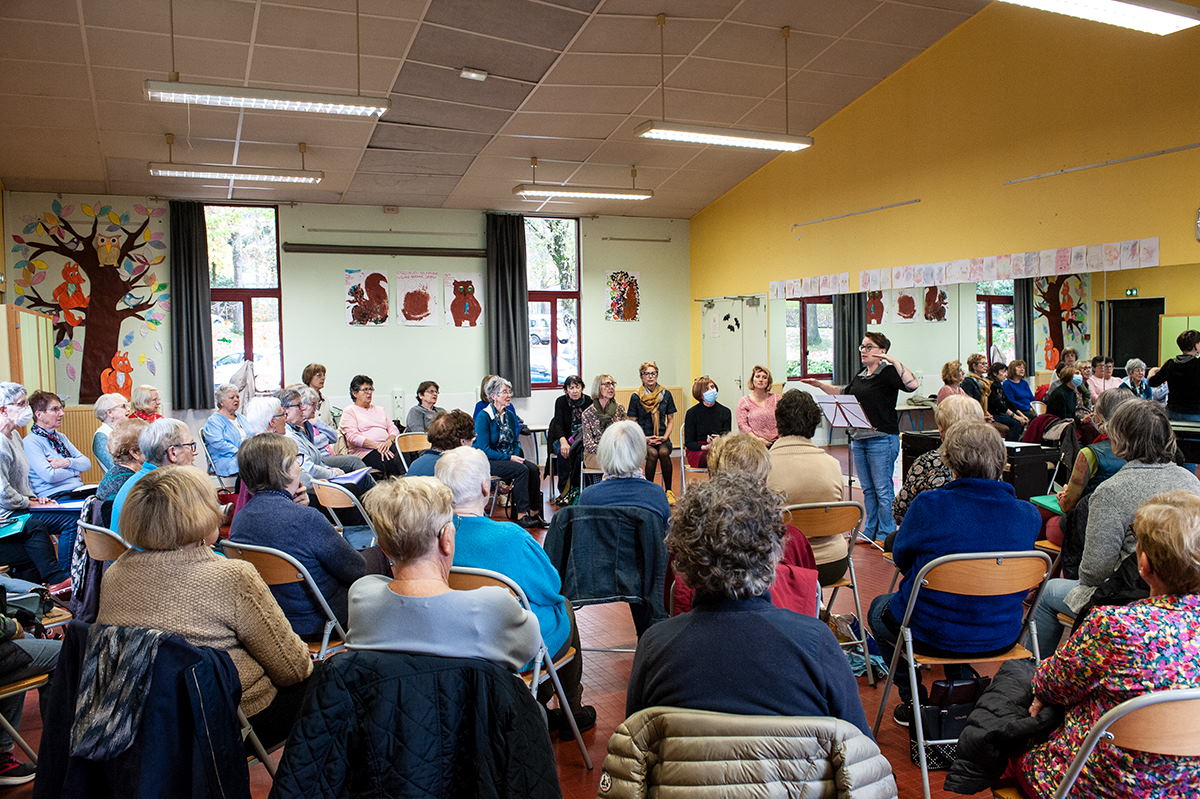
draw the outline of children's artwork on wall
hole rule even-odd
[[[383,272],[366,270],[348,269],[345,272],[346,296],[346,322],[352,326],[385,326],[389,320],[389,293],[388,278]]]
[[[1034,280],[1034,340],[1042,343],[1043,362],[1040,368],[1053,369],[1058,362],[1065,347],[1075,347],[1081,359],[1088,356],[1090,336],[1088,329],[1089,276],[1072,274],[1038,278]]]
[[[883,323],[884,313],[885,308],[882,291],[867,291],[866,314],[867,325],[878,325]]]
[[[948,294],[944,287],[932,285],[923,289],[923,316],[926,321],[935,322],[948,322]]]
[[[127,396],[134,382],[128,353],[138,333],[144,339],[163,324],[171,304],[166,279],[165,207],[109,205],[98,201],[71,203],[56,198],[46,202],[38,195],[29,195],[35,204],[27,215],[19,205],[11,210],[18,223],[12,236],[13,304],[53,316],[57,387],[66,402],[91,403],[109,390]],[[157,363],[142,350],[134,359],[153,377],[157,376]]]
[[[482,313],[482,308],[479,297],[482,292],[482,275],[470,273],[445,273],[442,278],[446,305],[450,312],[446,316],[446,325],[458,327],[477,327]]]
[[[608,273],[606,280],[608,302],[605,311],[605,319],[611,321],[619,321],[634,322],[639,320],[640,296],[640,274],[628,272],[624,270],[616,270]]]
[[[440,324],[440,276],[438,272],[402,271],[396,273],[395,292],[397,299],[397,319],[399,323],[412,326],[434,326]]]
[[[904,324],[913,322],[917,315],[919,289],[906,288],[895,291],[895,299],[894,322]]]

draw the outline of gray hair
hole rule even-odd
[[[956,478],[974,478],[1000,480],[1007,458],[1006,451],[1002,438],[995,428],[981,420],[963,420],[955,422],[943,433],[942,458]]]
[[[113,408],[126,404],[127,400],[122,394],[116,393],[108,393],[99,397],[94,404],[94,414],[99,421],[104,422],[108,414]]]
[[[10,405],[28,393],[26,389],[23,385],[13,382],[4,381],[0,383],[0,406],[6,406]]]
[[[774,582],[776,567],[782,557],[786,531],[782,519],[783,495],[767,488],[762,481],[741,473],[723,473],[689,487],[672,512],[666,544],[673,555],[673,567],[697,593],[741,599],[759,596]]]
[[[1140,369],[1145,370],[1147,367],[1146,363],[1142,360],[1138,358],[1130,358],[1125,365],[1125,369],[1127,376],[1135,369]]]
[[[490,398],[500,393],[502,389],[506,387],[510,389],[513,388],[511,382],[500,376],[496,375],[486,382],[485,389],[485,394]]]
[[[642,473],[646,457],[646,437],[640,425],[630,420],[623,420],[611,424],[602,434],[598,448],[598,458],[604,473],[614,477],[632,477]]]
[[[1122,387],[1115,389],[1109,389],[1099,394],[1093,406],[1094,422],[1099,427],[1103,426],[1107,419],[1111,419],[1118,407],[1126,402],[1137,398],[1132,392]]]
[[[1108,420],[1104,428],[1110,438],[1113,454],[1127,461],[1137,460],[1149,464],[1174,462],[1176,450],[1176,437],[1170,425],[1166,411],[1157,403],[1151,400],[1134,399],[1122,403]]]
[[[320,394],[315,390],[308,386],[304,386],[298,389],[301,403],[304,404],[315,406],[320,402]]]
[[[281,406],[292,405],[298,405],[301,401],[301,396],[300,391],[296,388],[285,388],[275,393],[275,397],[280,400]]]
[[[485,454],[479,449],[469,446],[460,446],[445,452],[439,457],[435,465],[435,476],[451,490],[455,507],[482,498],[482,485],[491,479],[489,462]]]
[[[158,466],[166,465],[168,452],[171,447],[182,445],[191,438],[191,429],[181,420],[164,417],[153,422],[139,435],[138,446],[147,461]]]
[[[240,389],[236,386],[230,383],[225,383],[216,387],[214,393],[215,403],[218,408],[224,396],[229,393],[240,394]]]
[[[279,398],[272,396],[265,397],[255,397],[251,399],[244,412],[247,437],[267,431],[272,419],[283,411]]]

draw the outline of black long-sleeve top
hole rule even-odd
[[[1156,374],[1148,379],[1148,384],[1154,388],[1165,382],[1169,383],[1170,389],[1167,400],[1167,410],[1179,413],[1195,414],[1200,413],[1200,358],[1189,354],[1181,354],[1163,364]]]
[[[707,443],[709,435],[721,435],[729,433],[732,428],[732,415],[730,409],[717,402],[710,406],[698,404],[690,408],[685,414],[684,427],[684,440],[685,448],[690,451],[698,451]]]
[[[555,405],[554,420],[561,437],[567,437],[572,443],[581,436],[581,423],[582,411],[592,404],[593,398],[585,393],[582,397],[578,406],[579,416],[574,415],[570,398],[565,393],[557,398]]]

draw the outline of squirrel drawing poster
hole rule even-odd
[[[388,324],[389,320],[390,299],[388,277],[384,272],[353,269],[345,269],[345,295],[346,323],[352,326],[379,326]]]

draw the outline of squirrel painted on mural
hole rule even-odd
[[[454,298],[450,307],[451,313],[455,326],[476,326],[478,320],[481,313],[481,306],[475,298],[475,289],[473,281],[469,280],[464,281],[454,280],[453,284]]]
[[[100,377],[101,389],[104,393],[115,393],[123,395],[126,399],[130,398],[133,383],[131,375],[132,369],[127,353],[119,351],[114,354],[111,360],[111,367],[103,370]]]
[[[82,286],[85,277],[80,273],[78,264],[69,261],[62,269],[61,274],[64,282],[52,291],[52,297],[59,305],[64,319],[70,326],[74,327],[83,323],[84,317],[73,312],[76,309],[88,307],[90,297],[85,293]]]
[[[373,324],[384,324],[388,321],[389,311],[388,295],[386,286],[387,278],[381,273],[371,273],[366,277],[361,286],[355,286],[350,290],[348,302],[351,306],[351,314],[354,324],[362,325]]]

